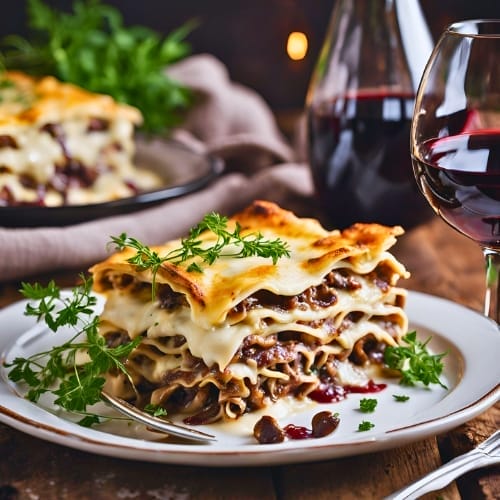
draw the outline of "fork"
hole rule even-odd
[[[102,399],[118,411],[131,419],[141,423],[152,429],[189,440],[204,442],[215,441],[217,437],[185,426],[178,425],[164,418],[158,418],[139,409],[133,406],[124,400],[112,395],[105,391],[101,390],[101,395]],[[27,330],[16,340],[15,345],[22,349],[26,349],[30,344],[49,331],[46,323],[37,323]],[[0,353],[0,360],[2,357],[2,353]]]
[[[216,440],[215,436],[184,426],[179,425],[163,418],[159,418],[140,410],[122,399],[112,395],[107,392],[102,390],[101,397],[114,408],[121,413],[132,419],[141,423],[152,429],[185,439],[205,442],[214,441]]]
[[[500,431],[497,431],[474,449],[451,460],[447,463],[413,483],[386,497],[385,500],[406,500],[415,499],[429,492],[438,490],[443,488],[459,476],[469,471],[483,467],[495,465],[500,463]]]

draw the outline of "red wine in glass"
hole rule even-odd
[[[415,175],[422,191],[435,211],[448,223],[462,233],[486,247],[500,250],[500,129],[485,129],[478,131],[461,133],[441,138],[427,140],[420,145],[418,157],[413,157]]]
[[[415,184],[409,151],[409,134],[415,96],[410,93],[385,92],[361,89],[354,93],[341,96],[329,102],[322,101],[312,104],[308,110],[308,154],[312,175],[321,206],[335,227],[342,228],[357,222],[375,222],[391,225],[401,224],[407,229],[429,218],[431,211]]]
[[[424,70],[417,93],[410,135],[410,150],[418,185],[436,213],[454,229],[477,242],[484,256],[486,269],[484,313],[500,325],[500,110],[498,97],[500,93],[500,20],[479,20],[459,21],[447,27],[439,39]]]

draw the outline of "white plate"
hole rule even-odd
[[[339,413],[341,421],[336,431],[330,435],[319,439],[289,440],[279,444],[267,445],[256,444],[251,432],[257,416],[245,416],[236,424],[198,427],[217,436],[217,442],[206,444],[169,443],[159,440],[158,434],[148,433],[137,426],[124,424],[90,429],[78,426],[64,415],[49,411],[20,397],[18,388],[7,379],[5,368],[1,367],[0,388],[0,421],[33,436],[67,446],[94,453],[130,459],[190,465],[213,466],[271,465],[321,460],[388,449],[444,432],[478,415],[499,400],[500,364],[497,357],[500,352],[500,335],[497,325],[478,313],[446,300],[412,291],[409,295],[407,308],[412,329],[416,329],[421,340],[433,335],[430,346],[434,352],[446,351],[444,381],[449,389],[445,390],[435,385],[432,389],[403,387],[389,380],[387,389],[375,394],[352,394],[339,403],[327,404],[308,403],[293,411],[285,404],[277,404],[272,412],[284,426],[289,423],[309,427],[312,415],[321,410],[328,409]],[[37,337],[31,342],[20,342],[19,337],[33,325],[33,319],[23,315],[25,303],[21,302],[0,310],[0,353],[3,360],[40,351],[40,347],[51,345],[56,342],[57,334],[47,332]],[[359,412],[359,400],[363,397],[377,398],[378,405],[374,413],[367,414]],[[376,425],[370,431],[358,432],[358,424],[365,419]],[[407,402],[396,402],[392,394],[405,394],[411,396]]]

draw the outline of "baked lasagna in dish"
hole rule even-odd
[[[141,407],[151,403],[165,408],[170,415],[183,414],[187,423],[207,423],[222,419],[235,419],[245,413],[263,408],[284,397],[307,398],[315,392],[351,386],[364,386],[370,382],[370,366],[382,364],[384,347],[397,344],[407,331],[408,320],[404,310],[406,291],[397,286],[398,280],[409,275],[404,267],[389,251],[403,230],[399,227],[387,227],[375,224],[356,224],[342,231],[326,231],[316,219],[298,217],[270,202],[256,201],[245,210],[229,219],[228,227],[241,227],[241,235],[256,234],[286,242],[290,255],[276,261],[256,256],[237,258],[223,255],[211,265],[200,263],[204,272],[189,271],[188,266],[196,257],[182,264],[164,262],[155,274],[130,262],[136,251],[128,247],[92,267],[94,290],[105,296],[105,305],[100,317],[100,333],[113,347],[141,335],[142,340],[125,361],[133,383],[120,373],[108,373],[105,389]],[[150,248],[161,256],[179,247],[181,239]],[[202,246],[215,244],[216,236],[208,230],[201,233]]]
[[[60,82],[53,77],[33,78],[21,72],[5,72],[0,75],[0,206],[36,205],[45,206],[78,205],[104,202],[130,196],[160,186],[162,180],[152,172],[137,169],[134,163],[134,129],[143,119],[138,109],[116,102],[110,96],[89,92],[74,85]]]

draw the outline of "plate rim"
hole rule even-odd
[[[363,436],[358,439],[338,442],[324,441],[311,444],[311,440],[293,442],[286,446],[253,444],[239,449],[218,449],[206,444],[184,444],[180,445],[138,440],[134,438],[124,437],[103,433],[113,437],[112,442],[97,437],[102,431],[91,429],[86,431],[73,433],[26,415],[22,415],[0,402],[0,421],[29,435],[68,447],[102,455],[130,459],[173,464],[216,467],[221,466],[256,466],[311,462],[380,451],[401,446],[414,441],[439,434],[475,417],[497,402],[500,398],[499,382],[490,384],[489,390],[475,397],[466,404],[448,413],[376,434]],[[422,307],[430,304],[440,308],[444,306],[460,312],[491,331],[488,335],[493,334],[494,329],[498,330],[497,325],[477,311],[444,298],[420,292],[410,290],[408,295],[410,310],[418,304]],[[5,369],[1,367],[2,373],[0,379],[0,391],[7,389],[12,397],[19,398],[25,403],[45,412],[45,410],[13,393],[5,378]],[[21,308],[26,301],[20,301],[0,310],[0,323],[7,310],[12,313]],[[0,359],[3,363],[4,352],[12,345],[5,345],[0,336]],[[439,404],[460,388],[460,380],[457,387],[441,400]],[[75,430],[83,431],[82,428],[63,419],[66,424],[75,425]],[[437,334],[452,343],[449,337],[441,332]],[[497,342],[496,337],[492,335],[491,339]],[[429,323],[429,319],[424,318],[424,322]],[[411,325],[413,319],[409,313]]]

